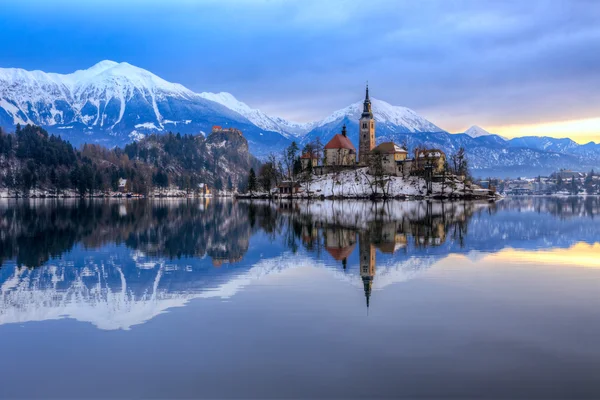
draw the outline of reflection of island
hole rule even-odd
[[[363,225],[365,228],[351,228],[328,223],[326,218],[320,220],[313,218],[309,220],[303,219],[305,225],[302,226],[303,240],[308,249],[313,249],[319,240],[319,232],[323,237],[323,244],[328,254],[336,261],[341,263],[343,271],[347,270],[349,261],[356,247],[356,243],[358,240],[358,269],[365,296],[367,309],[369,307],[372,293],[373,284],[376,274],[377,250],[383,254],[392,255],[401,250],[406,250],[409,239],[413,241],[414,247],[438,246],[445,241],[447,227],[440,218],[435,218],[428,212],[424,220],[411,221],[407,219],[393,220],[376,218]],[[312,233],[308,236],[306,232]]]
[[[377,291],[392,284],[408,280],[451,253],[496,252],[506,247],[519,249],[561,247],[566,248],[577,242],[596,242],[600,236],[600,225],[591,217],[589,200],[574,204],[569,200],[558,207],[555,199],[519,200],[513,205],[507,200],[497,203],[386,202],[304,202],[292,203],[166,201],[94,202],[70,202],[42,201],[21,203],[17,208],[0,202],[0,258],[5,260],[0,269],[0,324],[62,318],[66,316],[91,323],[103,329],[125,329],[148,320],[173,307],[183,306],[191,299],[214,297],[223,298],[231,297],[251,283],[299,266],[323,268],[335,278],[357,287],[364,294],[367,307],[374,305]],[[555,218],[557,209],[567,213],[567,218]],[[235,261],[232,266],[212,267]],[[557,229],[566,235],[555,235]],[[259,239],[251,243],[253,235]]]

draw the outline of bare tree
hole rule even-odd
[[[387,197],[389,192],[389,185],[390,179],[388,175],[383,164],[384,160],[384,155],[379,151],[375,151],[370,154],[368,161],[369,169],[374,178],[373,183],[375,187],[375,194],[378,194],[378,189],[381,189],[383,197]]]

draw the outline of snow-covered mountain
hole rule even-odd
[[[362,109],[362,99],[333,113],[322,120],[309,123],[297,123],[271,116],[240,101],[228,93],[196,93],[179,84],[169,82],[148,71],[130,64],[111,61],[102,61],[88,69],[66,74],[49,73],[12,68],[0,69],[0,126],[9,131],[14,130],[15,124],[37,124],[77,145],[87,142],[98,143],[108,146],[122,146],[149,133],[174,131],[184,134],[207,134],[214,125],[240,128],[248,141],[250,152],[260,158],[271,152],[279,152],[295,140],[302,145],[318,137],[325,143],[347,124],[349,139],[358,146],[358,122]],[[600,168],[600,144],[590,143],[581,146],[569,139],[557,139],[545,137],[526,137],[507,140],[476,126],[471,127],[465,134],[450,134],[410,109],[392,105],[384,101],[371,98],[372,106],[377,125],[376,135],[378,144],[384,141],[406,142],[411,148],[417,145],[435,146],[450,154],[463,146],[467,151],[474,172],[494,176],[533,175],[549,173],[560,168],[583,169]]]
[[[260,154],[263,142],[268,141],[272,145],[284,145],[288,140],[279,133],[259,127],[238,112],[206,98],[176,83],[171,83],[145,70],[126,63],[117,63],[113,61],[103,61],[87,69],[68,74],[47,73],[40,71],[28,71],[12,68],[0,70],[0,126],[14,130],[14,125],[30,123],[40,125],[76,144],[84,142],[97,142],[110,146],[121,145],[141,137],[146,133],[174,131],[194,134],[210,132],[212,125],[233,126],[243,130],[255,153]]]
[[[379,128],[383,125],[395,128],[397,132],[438,132],[445,131],[406,107],[394,106],[384,101],[373,98],[371,98],[372,110]],[[319,128],[346,118],[357,121],[360,119],[363,109],[363,99],[345,108],[339,110],[333,113],[328,117],[321,121],[317,122],[314,128]]]
[[[445,132],[445,131],[407,107],[394,106],[384,101],[376,99],[371,97],[372,110],[376,121],[376,134],[378,143],[386,141],[394,141],[398,143],[403,142],[399,138],[404,134],[413,134],[423,132]],[[337,111],[336,111],[326,118],[320,121],[314,123],[313,129],[302,138],[304,142],[308,142],[318,137],[324,142],[328,141],[331,136],[341,131],[342,125],[346,125],[348,130],[348,135],[351,141],[356,144],[358,143],[358,124],[363,108],[363,99]]]
[[[463,133],[473,138],[475,138],[483,136],[487,136],[492,135],[491,133],[476,125],[473,125]]]

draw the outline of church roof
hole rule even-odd
[[[326,144],[325,149],[347,149],[354,150],[355,152],[355,148],[352,143],[347,137],[342,135],[343,134],[337,134]]]
[[[335,247],[326,247],[326,250],[335,260],[340,261],[349,257],[352,253],[355,247],[355,244],[352,244],[352,245],[341,248]]]
[[[404,153],[408,153],[408,152],[399,146],[392,142],[385,142],[380,144],[373,149],[374,152],[380,152],[385,154]]]

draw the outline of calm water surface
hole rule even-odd
[[[514,198],[495,203],[384,202],[347,202],[286,203],[215,201],[0,201],[0,397],[128,397],[477,397],[600,398],[600,198]]]

